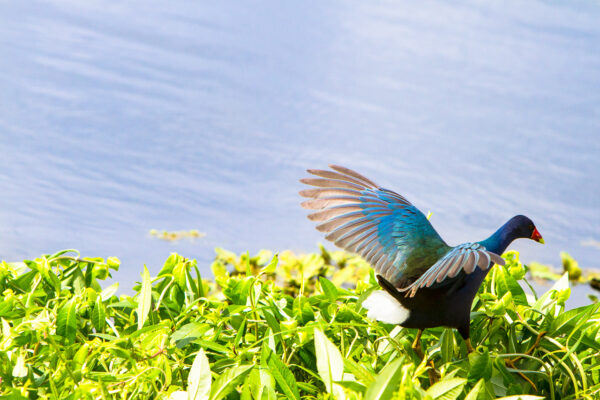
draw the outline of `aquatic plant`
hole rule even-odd
[[[367,263],[355,255],[321,249],[319,253],[298,256],[288,251],[275,255],[264,250],[253,256],[236,254],[220,249],[211,267],[215,279],[204,279],[195,261],[173,253],[154,277],[145,266],[133,295],[117,295],[118,283],[101,285],[120,264],[117,258],[83,258],[74,251],[64,251],[20,263],[0,263],[0,316],[2,327],[0,354],[1,395],[5,398],[61,398],[268,399],[284,398],[393,399],[483,399],[518,395],[523,399],[558,399],[597,398],[600,391],[600,305],[593,304],[567,311],[564,304],[571,291],[565,274],[541,297],[526,294],[519,283],[526,285],[527,266],[522,264],[514,251],[505,255],[506,267],[495,266],[482,285],[472,309],[471,335],[476,351],[468,355],[464,343],[451,328],[427,329],[421,338],[426,357],[420,358],[411,347],[416,331],[368,320],[361,302],[378,286]]]

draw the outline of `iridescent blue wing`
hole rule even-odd
[[[492,262],[503,264],[503,260],[497,255],[488,251],[479,244],[469,243],[450,248],[440,237],[423,214],[404,197],[392,191],[382,188],[367,178],[347,168],[331,165],[332,171],[308,170],[308,172],[321,178],[302,179],[301,182],[318,188],[301,191],[300,195],[312,199],[302,203],[303,207],[319,211],[309,215],[310,220],[321,222],[317,227],[318,231],[327,232],[326,239],[332,241],[338,246],[361,255],[371,264],[377,273],[409,296],[413,296],[418,289],[438,284],[448,278],[453,278],[461,271],[471,274],[478,265],[483,269],[489,268]]]
[[[326,239],[347,250],[359,254],[369,262],[377,272],[398,288],[414,281],[451,248],[445,244],[424,215],[404,197],[392,191],[382,188],[367,178],[355,172],[343,167],[331,165],[332,171],[308,170],[308,172],[321,178],[302,179],[301,182],[318,188],[301,191],[300,195],[313,199],[303,202],[302,206],[309,209],[320,210],[308,216],[311,220],[321,222],[317,227],[318,231],[327,232]]]

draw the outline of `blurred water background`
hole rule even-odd
[[[568,250],[584,268],[600,268],[600,248],[592,241],[600,239],[600,6],[594,2],[452,2],[281,2],[43,1],[19,2],[1,1],[0,11],[0,259],[19,260],[74,247],[87,256],[118,256],[123,264],[115,277],[125,289],[133,285],[145,263],[155,274],[172,250],[198,260],[203,272],[208,273],[214,246],[253,253],[260,249],[314,251],[322,238],[299,205],[300,179],[306,168],[322,168],[331,163],[345,165],[402,194],[426,212],[433,211],[432,223],[449,244],[483,239],[513,215],[522,213],[532,217],[547,242],[545,247],[525,240],[513,244],[524,260],[559,265],[559,251]],[[201,230],[207,237],[193,241],[165,242],[149,236],[149,230]]]

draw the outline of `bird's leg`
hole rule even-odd
[[[412,348],[423,361],[425,357],[423,352],[420,339],[424,329],[418,329],[416,337],[412,344]],[[429,380],[430,380],[430,385],[432,385],[439,380],[439,373],[436,371],[434,361],[430,359],[428,363],[430,367],[428,370]]]
[[[474,352],[475,350],[472,345],[469,337],[465,341],[468,353]]]
[[[419,329],[417,333],[417,335],[411,347],[412,347],[420,358],[423,358],[424,356],[421,345],[420,339],[423,332],[423,329]]]

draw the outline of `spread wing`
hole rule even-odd
[[[485,250],[483,246],[476,244],[467,244],[451,248],[443,241],[424,215],[404,197],[392,191],[382,188],[367,178],[347,168],[331,165],[332,171],[316,170],[307,170],[320,178],[302,178],[301,182],[317,188],[302,191],[299,194],[312,199],[302,203],[303,207],[318,211],[308,216],[311,220],[320,222],[316,229],[327,233],[326,238],[346,250],[360,254],[364,258],[372,265],[376,272],[402,291],[407,291],[411,297],[420,287],[429,287],[442,281],[447,277],[453,278],[462,270],[470,274],[478,264],[483,268],[489,267],[491,260],[498,263],[502,258]]]
[[[333,171],[307,170],[320,178],[301,179],[303,183],[318,187],[314,189],[304,190],[299,194],[312,199],[301,203],[303,207],[318,211],[308,216],[311,220],[320,222],[316,230],[327,233],[326,239],[347,250],[359,254],[369,262],[377,272],[397,287],[403,286],[417,278],[450,249],[439,236],[424,215],[404,197],[392,191],[380,187],[367,178],[355,172],[343,167],[331,165]]]
[[[505,265],[504,259],[492,252],[487,251],[484,246],[478,243],[465,243],[453,248],[440,259],[415,281],[411,284],[399,290],[403,292],[408,290],[408,294],[411,298],[419,288],[426,287],[430,287],[435,284],[443,281],[447,278],[454,278],[461,270],[468,274],[473,272],[478,265],[483,271],[493,264]]]

